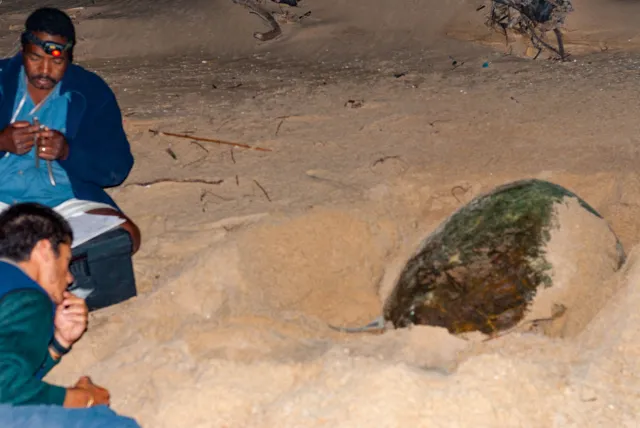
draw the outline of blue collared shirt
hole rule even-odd
[[[54,187],[50,181],[46,161],[41,158],[39,168],[35,168],[35,146],[31,151],[23,155],[18,155],[7,153],[4,158],[0,158],[0,201],[10,205],[21,202],[37,202],[51,207],[55,207],[65,201],[74,197],[74,193],[65,170],[55,161],[51,162],[52,170],[56,184]],[[36,116],[41,124],[66,134],[66,123],[69,100],[67,96],[60,96],[60,84],[56,85],[52,91],[39,108],[35,109],[35,106],[27,90],[27,82],[24,67],[21,67],[16,95],[13,108],[14,121],[27,121],[32,123]]]

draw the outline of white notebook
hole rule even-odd
[[[72,229],[74,236],[72,246],[74,248],[96,237],[117,227],[126,221],[125,219],[115,216],[81,213],[66,218]]]

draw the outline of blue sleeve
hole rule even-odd
[[[25,406],[13,407],[5,405],[0,405],[0,418],[2,428],[40,428],[44,427],[51,428],[141,428],[135,419],[125,416],[119,415],[108,407],[103,405],[87,408],[71,409],[54,406]]]
[[[69,154],[67,159],[58,161],[68,172],[83,181],[95,184],[104,188],[120,185],[126,178],[133,167],[134,160],[126,134],[123,128],[121,111],[114,94],[108,89],[107,100],[96,110],[85,117],[75,138],[66,140],[69,146]]]

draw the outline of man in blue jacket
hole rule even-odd
[[[0,161],[0,211],[18,202],[36,202],[53,208],[59,212],[81,212],[119,216],[127,221],[121,226],[131,234],[134,254],[138,249],[140,244],[140,230],[119,208],[103,189],[121,184],[130,172],[134,161],[122,123],[122,116],[114,94],[105,81],[95,74],[73,63],[73,51],[76,41],[74,25],[68,15],[56,8],[39,8],[28,17],[22,37],[22,51],[11,58],[0,60]]]

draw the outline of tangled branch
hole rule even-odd
[[[560,29],[563,25],[567,14],[574,10],[570,0],[491,0],[491,6],[490,13],[486,22],[487,26],[501,33],[508,39],[508,30],[529,38],[538,51],[534,59],[539,56],[542,50],[546,49],[554,53],[563,61],[567,58],[564,50],[564,46]],[[557,47],[552,46],[546,39],[546,34],[552,30],[556,37]]]

